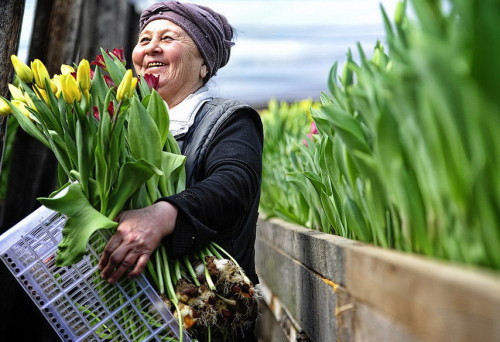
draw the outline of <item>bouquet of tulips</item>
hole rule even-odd
[[[58,161],[59,189],[46,198],[39,198],[40,202],[47,207],[63,214],[67,217],[56,257],[56,266],[69,266],[80,260],[86,252],[88,240],[97,229],[115,230],[118,224],[113,220],[121,210],[139,208],[150,205],[158,198],[174,194],[185,189],[185,156],[181,155],[179,146],[169,131],[169,120],[167,106],[156,90],[159,78],[147,74],[137,78],[126,68],[122,49],[104,51],[91,63],[84,59],[76,66],[62,65],[60,74],[51,78],[44,64],[39,60],[31,61],[31,68],[12,55],[16,77],[14,83],[9,85],[12,99],[0,98],[0,114],[5,115],[12,113],[24,130],[47,146],[55,155]],[[235,260],[217,244],[213,243],[193,255],[174,260],[169,259],[165,247],[160,246],[147,266],[148,276],[173,313],[180,320],[179,328],[190,328],[193,335],[207,337],[213,332],[228,335],[255,319],[257,312],[256,294],[253,286]]]

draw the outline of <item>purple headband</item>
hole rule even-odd
[[[208,70],[207,79],[215,75],[218,69],[227,64],[230,56],[230,49],[234,44],[231,40],[233,36],[233,31],[226,18],[209,8],[204,6],[188,3],[181,3],[177,1],[164,1],[152,5],[143,11],[140,17],[140,31],[142,32],[146,25],[155,20],[161,19],[165,19],[170,21],[181,27],[192,39],[201,53]]]

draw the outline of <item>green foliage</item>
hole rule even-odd
[[[318,164],[313,155],[313,144],[314,136],[310,134],[312,120],[310,114],[311,100],[305,100],[300,103],[290,104],[273,100],[269,104],[268,108],[261,113],[264,126],[263,181],[262,185],[261,208],[270,216],[275,216],[316,229],[328,228],[327,221],[321,214],[321,199],[314,190],[314,185],[309,181],[305,171],[316,170]]]
[[[496,131],[500,125],[500,99],[497,94],[500,87],[500,75],[495,64],[500,57],[500,41],[494,37],[500,37],[500,12],[496,1],[473,2],[462,0],[446,1],[446,9],[441,1],[411,1],[412,21],[404,15],[406,1],[398,6],[393,23],[382,9],[385,22],[388,51],[378,42],[370,60],[359,45],[360,62],[354,62],[350,53],[339,78],[335,63],[328,79],[329,94],[321,94],[322,105],[311,112],[319,131],[314,145],[300,151],[309,153],[309,157],[301,156],[301,160],[316,159],[317,165],[304,164],[303,168],[295,169],[291,163],[278,170],[276,160],[288,157],[266,156],[264,161],[273,160],[272,172],[279,175],[298,173],[305,174],[312,185],[301,188],[315,191],[316,195],[300,193],[301,198],[319,198],[323,208],[315,208],[316,202],[309,202],[317,215],[299,223],[312,227],[311,222],[319,223],[325,215],[336,234],[384,246],[423,254],[454,261],[500,269],[500,178],[496,167],[500,162],[500,136]],[[290,202],[282,202],[291,213],[307,212],[307,205],[290,208]],[[274,200],[293,199],[290,189]],[[267,199],[262,207],[270,206]]]

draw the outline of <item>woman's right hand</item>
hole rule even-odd
[[[99,262],[99,267],[102,277],[112,284],[116,283],[126,272],[130,270],[127,277],[132,278],[137,276],[144,270],[151,255],[161,243],[162,239],[173,232],[177,215],[177,208],[168,202],[160,201],[150,206],[140,209],[125,211],[118,215],[117,220],[119,224],[116,232],[107,243]]]

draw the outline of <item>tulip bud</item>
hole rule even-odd
[[[24,95],[24,100],[20,101],[23,102],[24,102],[27,107],[36,110],[35,104],[34,103],[30,96],[26,93]]]
[[[35,85],[35,90],[37,95],[39,99],[44,101],[47,105],[50,105],[50,101],[49,97],[47,93],[44,89],[39,88],[36,86]]]
[[[397,25],[401,25],[402,24],[405,17],[405,12],[406,10],[404,1],[400,1],[396,6],[394,18],[394,20]]]
[[[64,99],[67,104],[73,104],[75,100],[80,101],[82,96],[81,92],[76,81],[74,77],[70,75],[62,75],[60,76],[61,88],[62,94]]]
[[[33,79],[33,74],[32,70],[15,55],[11,55],[11,60],[15,71],[17,75],[23,82],[27,83],[31,83]]]
[[[138,82],[138,79],[136,78],[132,78],[129,91],[127,94],[128,99],[129,98],[133,96]]]
[[[54,75],[54,76],[50,81],[51,89],[52,91],[56,96],[58,98],[60,97],[62,90],[61,79],[61,75]]]
[[[0,98],[0,115],[5,116],[7,116],[12,113],[12,110],[9,105],[4,99]]]
[[[14,101],[11,101],[14,106],[21,111],[21,113],[25,115],[27,117],[31,119],[31,114],[27,108],[26,109],[25,103],[17,100],[12,100]]]
[[[91,86],[90,70],[90,66],[88,61],[86,59],[82,59],[78,66],[77,73],[77,78],[78,84],[79,84],[82,91],[89,90]]]
[[[135,91],[135,87],[137,83],[137,78],[133,78],[132,75],[132,70],[129,69],[125,74],[117,90],[117,95],[116,97],[118,101],[121,101],[127,98],[132,96],[134,91]]]
[[[32,69],[36,85],[40,88],[45,89],[45,79],[50,80],[49,74],[45,66],[39,59],[35,59],[31,64],[31,69]]]
[[[63,64],[60,69],[61,70],[61,74],[66,75],[66,74],[70,74],[75,72],[75,70],[72,66]]]
[[[11,84],[8,84],[8,86],[12,99],[22,101],[24,102],[24,94],[22,90],[18,88]]]

